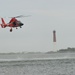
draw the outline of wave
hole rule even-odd
[[[17,62],[30,61],[36,61],[49,60],[56,60],[60,59],[58,60],[67,59],[75,59],[75,57],[56,57],[58,58],[54,57],[56,58],[37,58],[25,59],[21,58],[17,59],[0,59],[0,63],[3,62]]]
[[[33,61],[38,60],[51,60],[64,59],[75,59],[75,53],[66,53],[68,54],[64,53],[55,53],[51,54],[17,54],[13,55],[15,54],[9,55],[0,55],[0,62],[8,62],[15,61],[13,62],[21,61],[19,62],[24,61],[30,61],[35,60]]]

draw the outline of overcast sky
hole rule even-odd
[[[54,47],[53,38],[53,30],[56,30],[57,41],[56,44],[56,50],[69,47],[75,47],[75,0],[0,0],[0,17],[4,17],[4,18],[7,24],[9,21],[11,19],[6,17],[11,17],[19,15],[31,15],[31,17],[18,18],[20,19],[17,19],[21,21],[25,24],[24,25],[22,28],[18,28],[17,31],[14,27],[13,32],[8,31],[10,30],[10,28],[3,28],[5,29],[0,28],[0,52],[20,52],[24,51],[26,52],[30,52],[34,51],[35,52],[40,52],[38,51],[42,52],[53,51]],[[0,22],[1,24],[1,20]]]

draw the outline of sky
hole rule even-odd
[[[0,27],[0,53],[17,52],[43,52],[52,51],[56,51],[60,49],[64,49],[70,47],[75,47],[75,0],[0,0],[0,17],[3,17],[6,23],[7,23],[12,19],[7,17],[12,17],[20,15],[25,15],[23,16],[32,15],[29,17],[19,18],[17,19],[24,23],[24,26],[21,28],[15,29],[17,28],[13,28],[13,32],[9,32],[10,28],[4,28],[4,29]],[[56,40],[57,38],[56,44],[53,43],[53,30],[57,31],[56,32]],[[0,22],[1,24],[1,20]]]

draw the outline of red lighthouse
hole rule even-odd
[[[54,29],[53,34],[53,42],[56,42],[56,31]]]

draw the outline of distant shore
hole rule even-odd
[[[46,52],[49,53],[68,53],[66,52],[70,53],[74,53],[75,52],[75,48],[71,48],[69,47],[66,49],[62,49],[55,51],[57,52],[52,51]]]
[[[47,53],[45,54],[49,53],[47,54],[52,53],[75,53],[75,48],[71,48],[69,47],[66,49],[62,49],[55,51],[42,52],[14,52],[4,53],[0,53],[1,54],[36,54]]]

